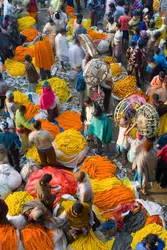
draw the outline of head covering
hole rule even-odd
[[[148,33],[144,30],[143,29],[140,33],[141,38],[142,37],[145,37],[147,34]]]
[[[139,17],[139,12],[137,10],[133,10],[135,11],[132,11],[132,15],[135,16],[137,16],[138,15]]]
[[[49,82],[43,82],[45,83],[41,86],[43,87],[42,90],[42,94],[40,98],[40,108],[43,109],[47,110],[48,109],[53,105],[55,100],[55,96],[53,91],[51,87],[50,86]]]
[[[9,127],[8,123],[6,122],[1,122],[0,125],[0,129],[4,132],[6,128],[7,130]]]
[[[14,96],[12,91],[7,91],[6,94],[6,98],[9,99],[13,98]]]

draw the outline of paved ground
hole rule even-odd
[[[142,199],[148,199],[159,203],[163,205],[167,208],[167,189],[161,189],[157,183],[154,183],[150,190],[149,191],[149,195],[147,196],[141,196]],[[43,26],[44,26],[49,18],[46,10],[39,10],[39,20],[37,26],[38,30],[42,31]],[[113,131],[113,141],[116,141],[118,133],[118,126],[117,128],[114,124],[113,118],[112,117]],[[115,106],[119,103],[111,98],[111,105],[110,105],[112,112],[114,112]],[[110,145],[111,158],[115,153],[115,143],[114,143]],[[88,16],[88,12],[84,9],[81,11],[86,18]],[[129,163],[125,166],[127,169],[131,169],[131,164]],[[124,55],[123,59],[123,63],[126,68],[126,60]],[[132,181],[133,180],[133,176],[131,175],[129,175],[129,177]]]

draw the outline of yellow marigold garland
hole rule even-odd
[[[86,139],[81,134],[81,133],[76,130],[72,129],[69,129],[65,131],[64,132],[57,135],[55,141],[54,141],[56,146],[56,150],[60,150],[64,153],[70,156],[79,154],[85,147],[86,145]]]
[[[122,70],[121,66],[117,63],[113,63],[115,64],[110,64],[110,68],[112,72],[112,76],[115,77],[119,76],[120,74],[121,76]]]
[[[40,160],[38,152],[36,147],[34,146],[33,146],[30,148],[29,149],[26,154],[26,157],[27,159],[30,158],[39,163],[41,163],[41,160]]]
[[[96,179],[90,179],[90,180],[92,187],[93,192],[97,192],[106,191],[112,189],[112,187],[118,186],[122,185],[122,182],[116,177],[111,177],[113,178],[108,178],[100,180]]]
[[[36,22],[34,18],[30,16],[26,16],[24,17],[23,17],[19,19],[18,18],[19,31],[22,32],[24,30],[29,29],[34,25],[35,25]]]
[[[147,236],[149,234],[155,234],[163,240],[165,244],[165,246],[164,250],[167,250],[167,232],[162,226],[158,225],[155,222],[154,224],[150,224],[146,226],[140,230],[135,233],[132,234],[133,238],[133,240],[131,244],[132,249],[136,249],[136,245],[143,240],[143,238]]]
[[[28,192],[24,191],[20,191],[18,192],[14,192],[14,193],[9,195],[5,200],[6,204],[7,204],[8,208],[9,209],[8,214],[12,216],[19,215],[22,211],[22,205],[29,201],[34,199]]]
[[[27,95],[22,93],[19,91],[15,91],[13,92],[14,96],[14,100],[16,104],[21,105],[26,105],[24,104],[29,103],[29,99]]]
[[[116,63],[117,62],[115,58],[111,57],[104,57],[100,59],[111,64],[114,63]]]
[[[6,69],[8,70],[8,74],[15,77],[20,76],[24,76],[25,74],[25,65],[23,63],[8,59],[6,59],[5,64]]]

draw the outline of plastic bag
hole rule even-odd
[[[7,218],[11,224],[12,225],[19,230],[23,229],[28,223],[25,218],[22,214],[14,216],[9,216],[11,215],[7,214]]]
[[[4,200],[5,200],[8,195],[12,193],[12,192],[8,186],[7,184],[3,183],[4,184],[0,184],[0,198]],[[1,179],[1,175],[0,177]]]
[[[21,175],[11,166],[7,164],[2,164],[4,165],[0,165],[0,185],[2,180],[1,177],[2,179],[2,175],[3,173],[3,177],[4,179],[5,178],[5,181],[5,182],[12,191],[16,189],[21,185],[22,181]],[[4,175],[6,176],[4,177],[5,176]]]
[[[54,202],[54,208],[63,194],[68,194],[66,193],[73,195],[76,193],[76,189],[77,185],[76,181],[75,181],[73,173],[70,172],[65,170],[58,169],[54,167],[47,166],[32,173],[26,186],[26,191],[28,191],[32,196],[36,197],[35,189],[34,186],[37,180],[41,179],[43,175],[47,173],[52,175],[52,179],[50,183],[48,183],[52,186],[60,185],[61,187],[60,192],[58,193]],[[56,191],[52,190],[53,193],[56,193],[54,192]]]
[[[70,159],[66,162],[60,161],[58,160],[61,164],[69,168],[76,168],[79,163],[81,163],[86,156],[88,151],[88,147],[87,146],[77,155],[70,156],[65,154],[61,151],[60,150],[56,150],[55,149],[56,153],[58,159],[58,156],[62,156],[66,158],[66,159]]]
[[[24,165],[20,173],[22,177],[22,178],[26,183],[28,180],[28,179],[32,172],[33,172],[40,168],[40,165],[36,162],[31,159],[28,159]]]

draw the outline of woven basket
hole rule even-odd
[[[78,38],[82,47],[84,51],[90,55],[91,57],[95,57],[98,56],[98,52],[91,38],[86,34],[82,34],[78,36]]]

